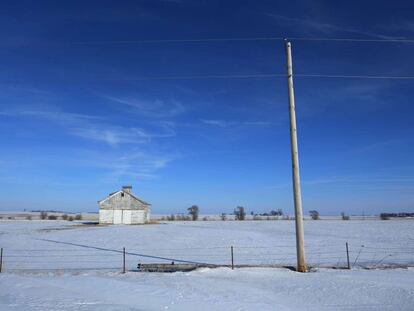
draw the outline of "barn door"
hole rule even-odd
[[[132,223],[131,210],[123,210],[123,218],[122,220],[123,224],[130,224]]]
[[[114,222],[112,223],[117,224],[122,224],[122,210],[114,210]]]

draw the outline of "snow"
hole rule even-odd
[[[3,274],[0,278],[0,310],[7,310],[143,310],[411,310],[414,303],[414,270],[361,270],[353,271],[323,270],[313,273],[301,274],[288,270],[264,268],[249,268],[232,270],[228,268],[217,269],[204,269],[191,272],[166,274],[129,272],[124,275],[116,273],[48,274]]]
[[[0,246],[4,248],[4,271],[0,276],[0,310],[227,310],[411,310],[414,303],[414,268],[364,270],[365,267],[376,268],[392,265],[411,266],[414,262],[414,222],[406,220],[372,221],[305,221],[305,233],[307,260],[315,267],[314,272],[303,274],[280,268],[241,268],[233,270],[228,268],[202,269],[186,273],[143,273],[134,271],[138,262],[169,262],[161,259],[136,256],[142,254],[173,259],[222,264],[230,264],[230,245],[235,246],[235,264],[295,264],[294,221],[198,222],[171,222],[154,225],[128,226],[84,226],[63,221],[0,221]],[[351,251],[351,263],[357,262],[351,271],[323,268],[333,266],[344,266],[346,261],[345,244],[348,240]],[[127,274],[121,274],[122,259],[121,247],[127,248]]]
[[[282,265],[295,265],[296,252],[295,245],[294,221],[265,221],[225,222],[221,221],[203,222],[171,222],[155,225],[79,226],[79,224],[62,221],[0,221],[0,244],[5,250],[5,269],[36,269],[115,268],[121,265],[122,257],[120,252],[124,246],[128,252],[127,261],[129,270],[135,268],[138,262],[167,262],[153,257],[164,257],[171,261],[181,260],[217,264],[230,264],[230,245],[234,246],[235,263],[255,265],[269,264]],[[307,261],[314,267],[346,266],[346,253],[345,242],[349,243],[351,265],[362,267],[378,267],[384,265],[414,265],[414,221],[305,221],[305,237]],[[151,257],[135,256],[129,254],[141,254]]]

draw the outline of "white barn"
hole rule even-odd
[[[131,186],[123,186],[121,190],[115,192],[110,194],[105,199],[98,201],[100,207],[99,214],[99,224],[143,224],[150,221],[150,209],[151,205],[137,197],[131,192],[132,188]]]

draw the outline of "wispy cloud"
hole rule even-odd
[[[338,91],[336,92],[341,93],[345,96],[350,99],[354,99],[361,100],[367,103],[375,101],[377,105],[381,100],[381,96],[384,92],[389,86],[385,83],[378,83],[373,84],[369,83],[359,84],[350,84],[343,86],[339,87]]]
[[[319,88],[310,88],[304,91],[304,95],[297,95],[300,97],[302,110],[300,116],[302,118],[309,118],[319,116],[321,112],[326,111],[329,109],[330,113],[342,113],[345,111],[352,114],[370,111],[377,111],[382,110],[389,104],[384,97],[392,86],[386,82],[369,83],[365,81],[357,84],[353,83],[342,83],[339,85],[333,85],[321,92]],[[356,111],[355,107],[359,107]]]
[[[97,123],[81,123],[80,126],[75,126],[70,129],[71,134],[87,139],[104,142],[113,146],[121,144],[139,144],[148,143],[155,139],[173,137],[177,135],[174,129],[174,124],[170,122],[159,122],[151,124],[150,129],[146,129],[134,127],[126,127]]]
[[[134,128],[125,129],[120,127],[111,127],[91,126],[89,127],[76,127],[71,130],[71,134],[84,138],[92,140],[104,142],[111,145],[115,145],[129,143],[143,143],[151,141],[151,136],[140,129]]]
[[[186,112],[185,106],[180,102],[176,100],[172,99],[168,101],[157,99],[150,101],[146,101],[133,97],[125,97],[107,96],[103,97],[107,99],[127,107],[127,108],[132,109],[132,111],[140,115],[153,118],[169,118],[177,116],[182,114]]]
[[[227,127],[234,124],[234,122],[232,122],[221,120],[206,119],[202,119],[201,122],[204,124],[219,127]]]
[[[158,177],[157,172],[165,167],[172,161],[178,157],[171,154],[165,155],[158,153],[154,153],[141,150],[142,151],[134,151],[115,158],[110,157],[98,158],[98,161],[94,160],[92,165],[94,165],[109,170],[109,174],[106,179],[109,181],[121,181],[126,179],[128,180],[132,179],[145,180],[154,179]]]
[[[9,86],[8,89],[12,91],[22,93],[22,92],[30,94],[39,95],[49,95],[50,93],[49,91],[42,89],[30,86],[16,86],[12,85],[14,86]]]
[[[249,126],[264,127],[268,127],[273,125],[275,124],[271,122],[261,121],[233,121],[214,119],[201,119],[200,122],[206,125],[222,128],[239,127],[244,126],[248,127]]]
[[[155,138],[163,138],[176,136],[173,127],[173,123],[169,122],[160,122],[152,125],[151,130],[135,127],[126,127],[109,124],[106,118],[98,116],[66,112],[49,107],[49,109],[25,109],[5,111],[0,111],[0,115],[11,117],[29,117],[56,123],[67,129],[69,134],[87,139],[106,143],[113,146],[120,144],[140,144],[148,142]]]
[[[343,32],[357,34],[376,38],[383,39],[388,39],[392,38],[392,37],[377,33],[364,31],[351,27],[344,27],[320,21],[314,19],[304,18],[297,18],[271,13],[263,13],[270,17],[274,20],[280,23],[291,25],[293,24],[297,27],[301,27],[303,31],[309,32],[310,30],[326,34],[333,34]]]
[[[9,153],[3,154],[0,160],[0,181],[15,184],[24,183],[28,180],[36,180],[36,183],[63,184],[72,184],[77,181],[79,184],[92,182],[99,183],[120,183],[129,182],[133,183],[144,180],[150,180],[158,178],[161,170],[165,168],[173,161],[180,156],[172,151],[166,152],[157,151],[152,148],[146,148],[146,146],[138,146],[140,147],[110,149],[104,152],[92,149],[85,149],[69,148],[70,152],[64,151],[53,153],[45,153],[43,152],[30,154],[24,153]],[[51,170],[58,174],[45,175],[36,173]],[[73,178],[74,175],[79,175],[87,173],[82,181]],[[61,174],[61,172],[70,170],[70,174]]]
[[[385,30],[386,31],[390,31],[399,32],[399,34],[403,33],[407,33],[409,34],[414,33],[414,20],[409,20],[399,19],[398,22],[382,24],[378,27],[381,28]],[[404,39],[404,36],[400,37]]]
[[[125,163],[129,168],[129,172],[123,172],[123,174],[137,174],[149,176],[153,176],[154,173],[160,169],[165,168],[169,162],[173,161],[173,157],[169,156],[159,155],[155,155],[142,152],[138,152],[121,157],[120,160],[121,163]]]
[[[54,106],[43,106],[32,107],[34,106],[22,106],[18,108],[10,108],[0,111],[0,115],[14,117],[33,117],[41,119],[45,119],[51,121],[55,121],[61,123],[73,123],[79,121],[102,120],[104,119],[102,117],[82,114],[67,112],[61,110]]]

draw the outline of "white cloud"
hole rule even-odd
[[[165,155],[143,151],[135,151],[116,158],[117,159],[106,159],[98,164],[99,165],[110,170],[109,179],[116,180],[134,179],[145,180],[158,178],[157,172],[167,166],[169,162],[173,161],[176,157],[172,155]]]
[[[403,140],[405,139],[392,139],[390,140],[378,141],[376,142],[365,144],[352,150],[348,151],[348,153],[352,155],[356,154],[373,153],[379,153],[384,150],[390,149],[394,146],[403,143],[411,143],[408,141]]]
[[[140,99],[136,98],[128,97],[124,97],[104,96],[105,98],[133,109],[133,113],[134,112],[143,116],[155,118],[169,118],[177,116],[182,114],[186,112],[184,105],[180,102],[173,99],[168,102],[163,100],[158,99],[151,101],[144,101]]]
[[[239,127],[251,127],[249,126],[258,127],[265,127],[274,125],[275,124],[271,122],[261,121],[232,121],[213,119],[201,119],[200,121],[204,124],[206,125],[218,127],[222,128]]]
[[[98,120],[103,120],[103,118],[101,117],[81,114],[65,112],[62,111],[50,106],[42,107],[35,108],[31,107],[30,108],[22,107],[19,109],[12,109],[8,110],[0,111],[0,115],[15,117],[34,117],[51,121],[54,121],[63,124],[69,124],[83,121]]]
[[[221,120],[206,119],[202,119],[201,122],[207,125],[210,125],[220,127],[226,127],[230,126],[234,124],[234,122],[232,122]]]
[[[175,136],[174,125],[172,122],[161,122],[148,124],[151,130],[135,127],[126,127],[109,124],[106,118],[97,116],[65,112],[49,107],[49,110],[43,109],[28,109],[5,111],[0,111],[0,115],[11,117],[31,117],[54,122],[66,128],[69,134],[91,140],[103,142],[113,146],[120,144],[140,144],[149,142],[155,138],[163,138]]]
[[[307,31],[312,30],[327,34],[330,34],[340,32],[344,32],[357,34],[382,39],[388,39],[392,38],[392,37],[377,33],[362,31],[352,27],[345,27],[339,26],[324,22],[319,21],[315,19],[301,18],[297,18],[289,17],[282,15],[271,13],[265,13],[265,14],[278,22],[291,25],[293,24],[297,27],[301,27],[303,30]]]
[[[151,141],[151,136],[140,129],[127,129],[116,127],[104,127],[98,126],[96,127],[83,127],[75,128],[71,129],[71,134],[84,138],[92,140],[104,142],[111,145],[115,145],[129,143],[143,143]]]

